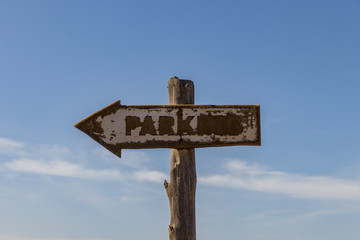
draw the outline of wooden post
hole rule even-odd
[[[195,202],[196,183],[195,148],[189,148],[187,149],[171,149],[170,184],[165,179],[164,184],[168,196],[170,208],[170,215],[169,236],[169,240],[196,240]],[[188,80],[181,80],[176,77],[172,77],[168,82],[169,100],[169,104],[194,104],[194,85],[192,81]]]

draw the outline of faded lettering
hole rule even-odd
[[[159,135],[175,135],[173,128],[172,128],[174,124],[174,120],[173,117],[165,116],[160,116],[159,119]]]
[[[141,127],[142,125],[139,117],[133,116],[128,116],[125,118],[126,128],[126,135],[130,136],[131,134],[131,130],[133,130],[137,128],[137,127]]]
[[[181,109],[180,109],[177,114],[178,128],[178,135],[184,135],[184,133],[188,133],[186,134],[190,135],[194,134],[194,130],[193,129],[190,125],[191,120],[195,117],[193,116],[189,116],[185,118],[187,119],[183,119],[183,114]]]
[[[156,130],[154,125],[154,121],[153,121],[151,116],[146,116],[143,121],[141,130],[139,134],[141,136],[145,136],[146,134],[153,135],[157,135]]]
[[[241,117],[233,114],[229,114],[225,116],[214,116],[210,113],[206,114],[201,114],[198,118],[198,124],[197,131],[198,135],[209,135],[213,134],[218,135],[222,135],[235,136],[240,134],[243,132],[242,119]]]

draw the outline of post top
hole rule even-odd
[[[169,100],[169,104],[194,104],[194,85],[193,81],[189,80],[180,79],[174,75],[168,82]]]

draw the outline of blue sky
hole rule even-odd
[[[340,239],[359,240],[360,232],[357,222],[360,217],[360,151],[358,146],[360,114],[358,110],[360,81],[360,1],[275,1],[20,1],[0,0],[0,240],[87,240],[144,239],[155,240],[168,238],[169,210],[168,201],[162,182],[169,177],[170,149],[123,150],[123,157],[118,159],[72,125],[118,99],[125,105],[168,104],[167,81],[172,76],[195,81],[195,104],[261,104],[262,147],[243,146],[196,149],[197,181],[197,239],[296,240]]]

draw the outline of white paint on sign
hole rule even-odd
[[[182,113],[181,119],[185,121],[188,117],[193,118],[186,127],[191,127],[195,134],[189,134],[185,133],[179,136],[178,127],[178,114],[179,108],[132,108],[131,106],[127,106],[127,108],[120,108],[114,113],[103,117],[98,116],[96,120],[103,130],[100,136],[103,141],[108,144],[135,143],[145,143],[148,141],[168,141],[173,142],[182,139],[186,141],[197,142],[201,143],[214,141],[216,139],[217,141],[230,143],[234,142],[238,142],[245,139],[248,141],[256,141],[258,137],[258,133],[255,112],[244,112],[244,110],[240,108],[225,108],[221,107],[201,108],[197,109],[193,107],[186,108],[184,107],[181,109]],[[240,134],[236,135],[204,134],[197,134],[199,116],[209,116],[210,118],[216,116],[235,116],[242,118],[247,118],[247,120],[241,122],[243,130]],[[126,117],[130,116],[139,118],[139,122],[144,122],[145,118],[150,117],[153,122],[153,125],[156,131],[156,134],[151,134],[147,133],[141,137],[140,133],[142,126],[140,125],[133,129],[131,129],[131,135],[126,135]],[[164,134],[162,135],[159,134],[159,117],[169,117],[174,119],[174,123],[171,127],[175,135]]]
[[[260,130],[260,106],[252,105],[152,105],[130,106],[122,105],[117,101],[84,119],[75,125],[78,128],[118,156],[120,156],[122,148],[128,149],[145,148],[187,148],[208,147],[242,145],[261,145]]]

